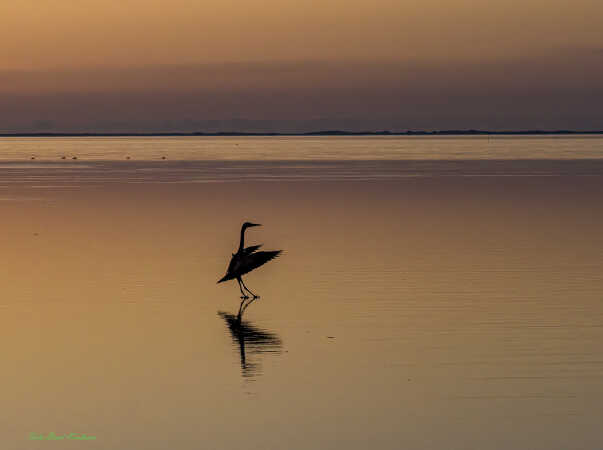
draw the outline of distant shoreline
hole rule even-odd
[[[133,132],[113,133],[90,133],[86,132],[76,133],[47,132],[31,133],[0,133],[0,138],[5,137],[196,137],[242,137],[299,136],[303,137],[318,136],[482,136],[499,135],[503,136],[512,135],[603,135],[603,130],[597,131],[555,130],[551,131],[537,130],[511,131],[467,130],[436,130],[432,131],[418,130],[410,130],[401,132],[381,131],[366,131],[358,132],[335,130],[326,130],[301,133],[268,132],[159,132],[137,133]]]

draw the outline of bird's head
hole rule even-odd
[[[244,230],[245,229],[250,227],[261,226],[261,224],[258,224],[249,222],[245,222],[243,225]]]

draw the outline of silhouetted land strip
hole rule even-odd
[[[488,130],[410,130],[398,132],[386,131],[362,131],[358,132],[339,130],[325,130],[301,133],[269,132],[192,132],[188,133],[172,132],[132,133],[67,133],[55,132],[33,133],[0,133],[0,137],[183,137],[206,136],[210,137],[229,136],[301,136],[453,136],[458,135],[462,136],[483,135],[603,135],[603,130],[578,131],[574,130],[555,130],[551,131],[541,130],[492,131]]]

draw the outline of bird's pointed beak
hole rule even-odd
[[[261,226],[261,224],[252,223],[248,226],[252,227],[257,226]]]

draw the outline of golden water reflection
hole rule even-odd
[[[603,447],[599,410],[603,400],[601,343],[603,339],[602,176],[439,176],[379,180],[377,176],[360,180],[321,179],[318,168],[313,180],[281,182],[244,181],[225,183],[132,183],[118,181],[81,184],[69,177],[53,179],[71,189],[4,184],[1,203],[0,352],[3,358],[0,393],[3,410],[0,442],[9,450],[31,450],[30,433],[84,433],[98,437],[85,445],[93,450],[234,449],[430,449],[541,450]],[[264,224],[248,234],[249,243],[286,250],[284,256],[249,274],[246,283],[262,295],[245,313],[242,331],[231,326],[241,298],[236,282],[216,284],[238,243],[240,227],[245,219]]]

